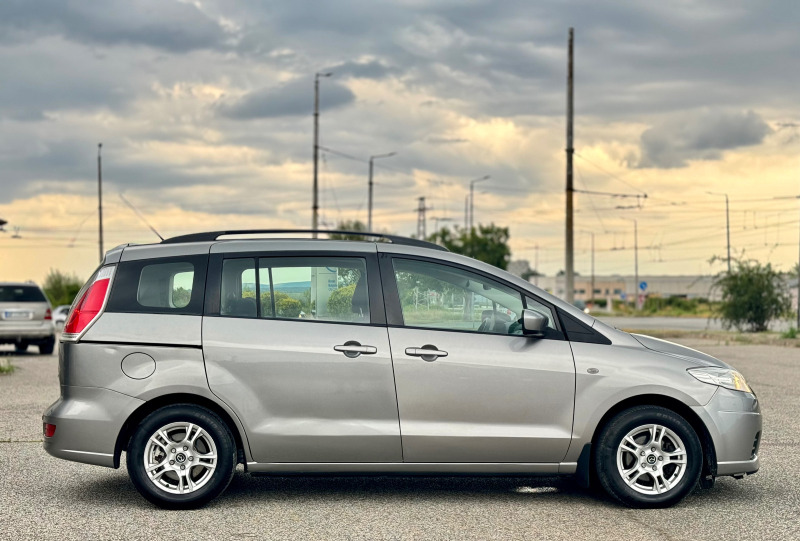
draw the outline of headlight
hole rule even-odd
[[[704,367],[689,369],[688,372],[695,378],[702,382],[723,387],[728,389],[750,393],[752,392],[744,377],[737,371],[724,368]]]

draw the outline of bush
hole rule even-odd
[[[51,268],[43,284],[43,289],[52,306],[71,305],[75,297],[83,285],[76,275],[70,275]]]
[[[338,289],[332,292],[327,303],[327,307],[329,315],[347,319],[353,315],[352,310],[352,300],[354,295],[356,284],[352,284]]]
[[[300,313],[303,309],[302,303],[296,299],[283,292],[275,292],[275,308],[277,312],[276,317],[289,318],[295,318],[299,317]],[[272,316],[272,300],[269,292],[265,292],[261,296],[262,314],[266,316]]]
[[[738,261],[734,270],[729,273],[720,273],[714,283],[714,288],[721,288],[722,300],[715,312],[725,328],[735,327],[739,330],[758,332],[767,331],[771,321],[787,314],[792,306],[782,276],[768,263],[764,266],[755,261]]]

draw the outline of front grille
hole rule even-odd
[[[759,431],[756,435],[754,441],[751,455],[751,459],[754,459],[757,455],[759,447],[760,439],[761,432]]]

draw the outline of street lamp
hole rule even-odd
[[[726,224],[727,246],[727,264],[728,272],[730,275],[731,269],[731,262],[730,239],[730,232],[729,209],[729,201],[727,193],[723,193],[711,192],[710,191],[706,194],[712,195],[725,196],[726,212]]]
[[[473,228],[474,214],[474,184],[480,182],[490,179],[492,177],[489,175],[485,175],[485,176],[478,178],[469,181],[470,186],[469,205],[469,227],[470,235]]]
[[[396,155],[396,151],[384,154],[370,156],[369,161],[369,170],[368,193],[368,216],[367,231],[372,232],[373,190],[373,160],[391,157]]]
[[[314,88],[314,131],[313,154],[313,192],[312,215],[312,234],[313,238],[317,238],[319,208],[318,201],[318,153],[319,147],[318,143],[319,129],[319,81],[320,77],[329,77],[333,75],[332,71],[325,73],[315,73]]]

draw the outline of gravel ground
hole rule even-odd
[[[138,495],[123,469],[113,470],[59,460],[44,453],[41,443],[41,413],[58,395],[56,356],[16,355],[8,348],[0,348],[0,356],[8,358],[19,368],[11,376],[0,376],[0,539],[153,539],[168,535],[192,538],[245,539],[588,539],[800,539],[800,349],[769,346],[723,346],[710,341],[686,340],[687,344],[729,361],[742,371],[759,394],[765,418],[761,472],[744,480],[720,479],[711,491],[696,491],[677,507],[663,510],[628,510],[574,484],[569,478],[499,478],[477,477],[424,478],[402,477],[252,477],[238,471],[228,491],[201,511],[168,512],[155,508]]]

